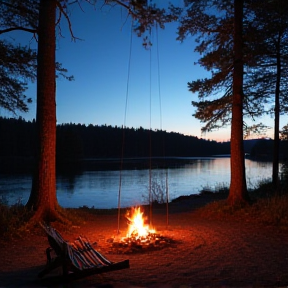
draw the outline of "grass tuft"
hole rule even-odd
[[[32,215],[32,212],[27,210],[25,206],[19,201],[19,202],[11,206],[8,206],[7,201],[1,199],[0,204],[0,236],[15,235],[17,235],[18,232],[20,227],[26,222],[27,222]]]
[[[225,220],[226,219],[231,219],[249,222],[257,222],[266,225],[272,225],[288,231],[288,201],[287,184],[281,182],[279,186],[275,191],[275,189],[271,182],[260,182],[258,187],[255,190],[248,192],[251,199],[250,203],[233,206],[229,205],[226,200],[216,201],[206,205],[196,212],[204,218]]]

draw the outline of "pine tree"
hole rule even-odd
[[[287,1],[274,0],[272,1],[244,1],[243,30],[242,29],[243,41],[242,56],[244,68],[243,83],[243,121],[244,130],[243,137],[248,136],[252,133],[263,133],[269,127],[262,123],[254,123],[258,117],[275,111],[275,130],[274,134],[275,142],[273,172],[273,182],[276,183],[278,176],[278,168],[279,160],[278,156],[279,136],[279,113],[287,111],[287,14]],[[201,131],[210,131],[230,125],[233,115],[233,92],[234,88],[232,80],[235,67],[234,63],[233,36],[233,5],[231,1],[188,1],[187,13],[181,22],[178,39],[183,41],[187,35],[191,34],[195,36],[198,44],[195,50],[202,54],[198,63],[211,73],[211,77],[192,81],[188,83],[189,90],[194,93],[198,93],[199,101],[192,101],[192,105],[196,107],[195,117],[205,124]],[[247,119],[253,120],[252,125],[248,125]],[[273,97],[276,101],[271,105]],[[267,21],[267,17],[272,20]]]
[[[56,193],[55,167],[56,159],[56,89],[55,79],[56,75],[55,50],[56,9],[58,8],[59,13],[65,16],[71,28],[68,12],[69,0],[40,0],[40,2],[31,0],[21,1],[17,0],[11,4],[6,5],[6,2],[0,2],[0,7],[7,10],[12,16],[17,15],[15,22],[13,17],[11,23],[8,18],[3,22],[7,27],[6,32],[17,30],[21,30],[35,32],[35,22],[38,36],[37,67],[37,113],[36,117],[37,133],[37,140],[36,163],[31,194],[27,204],[28,208],[33,208],[36,212],[31,221],[33,223],[43,219],[48,222],[62,217],[57,200]],[[130,1],[132,2],[114,0],[117,4],[125,7],[130,15],[138,21],[135,30],[139,36],[156,23],[158,23],[160,27],[164,27],[164,23],[172,21],[176,16],[165,12],[165,10],[157,8],[155,5],[149,5],[144,1]],[[33,17],[31,19],[29,12],[33,13]],[[109,5],[111,0],[104,3]],[[73,31],[69,28],[74,39]],[[36,11],[36,21],[34,13]],[[21,22],[20,26],[16,23]]]

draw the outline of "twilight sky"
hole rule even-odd
[[[131,19],[126,17],[128,12],[118,6],[111,8],[106,7],[94,9],[90,6],[83,5],[84,12],[76,5],[72,5],[70,18],[74,35],[82,40],[72,41],[65,20],[62,20],[61,29],[62,37],[58,35],[56,57],[68,71],[68,75],[74,75],[76,81],[70,82],[63,79],[57,79],[56,101],[57,107],[57,124],[66,123],[121,126],[125,124],[127,127],[160,129],[220,141],[230,140],[230,129],[222,129],[216,132],[201,135],[201,123],[192,116],[195,108],[191,105],[191,100],[197,100],[197,95],[188,91],[187,82],[208,76],[207,72],[199,66],[193,64],[199,59],[199,54],[194,52],[195,43],[191,37],[182,42],[176,41],[176,23],[168,24],[164,30],[154,28],[151,33],[152,49],[146,50],[142,45],[142,39],[133,33],[131,42]],[[36,83],[31,83],[28,94],[33,100],[29,113],[21,116],[28,120],[35,118],[36,94]],[[21,41],[36,48],[35,40],[31,40],[32,36],[22,32],[8,37],[14,37],[15,41]],[[1,110],[1,115],[9,117],[8,112]],[[182,0],[174,0],[175,5],[181,5]],[[128,73],[130,49],[131,53],[129,79]],[[127,98],[127,110],[125,115],[126,96]]]

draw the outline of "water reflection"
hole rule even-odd
[[[117,207],[119,189],[121,193],[121,207],[125,207],[133,205],[138,205],[147,202],[149,190],[149,170],[144,169],[140,170],[123,170],[121,173],[121,180],[122,184],[119,188],[120,177],[120,171],[86,171],[80,174],[57,176],[57,195],[60,205],[64,207],[75,207],[84,206],[102,208],[112,208]],[[192,159],[180,165],[165,169],[153,169],[151,172],[151,181],[157,181],[164,187],[167,179],[169,187],[169,198],[172,199],[182,195],[187,195],[199,193],[199,191],[207,187],[213,189],[220,188],[224,186],[228,187],[230,182],[230,158],[214,158],[210,159]],[[30,175],[26,175],[8,176],[0,175],[0,197],[6,198],[9,204],[13,204],[20,200],[25,204],[28,199],[31,188],[32,180]],[[255,187],[259,181],[266,179],[271,179],[272,169],[272,162],[257,162],[246,159],[246,171],[247,185],[249,189]]]

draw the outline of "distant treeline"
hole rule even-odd
[[[178,133],[143,129],[142,127],[138,128],[126,128],[107,126],[76,124],[71,123],[65,124],[57,125],[57,145],[56,156],[58,169],[65,169],[65,166],[70,167],[74,164],[78,165],[84,159],[91,163],[97,159],[107,160],[127,158],[143,158],[152,159],[152,157],[178,157],[201,156],[208,156],[218,154],[229,154],[230,144],[206,140],[191,136],[186,136]],[[36,121],[27,121],[22,118],[17,119],[0,117],[0,143],[1,171],[16,170],[20,170],[24,166],[31,167],[30,163],[34,160],[36,124]]]
[[[58,171],[63,171],[71,169],[88,169],[95,164],[98,169],[110,169],[113,164],[113,168],[118,169],[124,165],[128,166],[147,165],[153,160],[153,165],[162,165],[166,158],[171,162],[171,157],[202,157],[223,154],[230,154],[230,142],[225,142],[221,143],[192,136],[188,136],[178,133],[159,130],[149,130],[141,128],[123,128],[119,127],[77,124],[68,123],[70,124],[62,124],[57,126],[57,147],[56,153],[57,167]],[[1,163],[0,172],[6,172],[31,171],[33,165],[35,146],[35,137],[36,125],[35,121],[27,121],[21,118],[17,119],[0,117],[0,157]],[[247,142],[245,146],[245,152],[250,154],[253,142]],[[130,158],[130,160],[120,161],[120,160]],[[131,158],[137,158],[132,161]],[[143,160],[139,162],[139,158]]]

